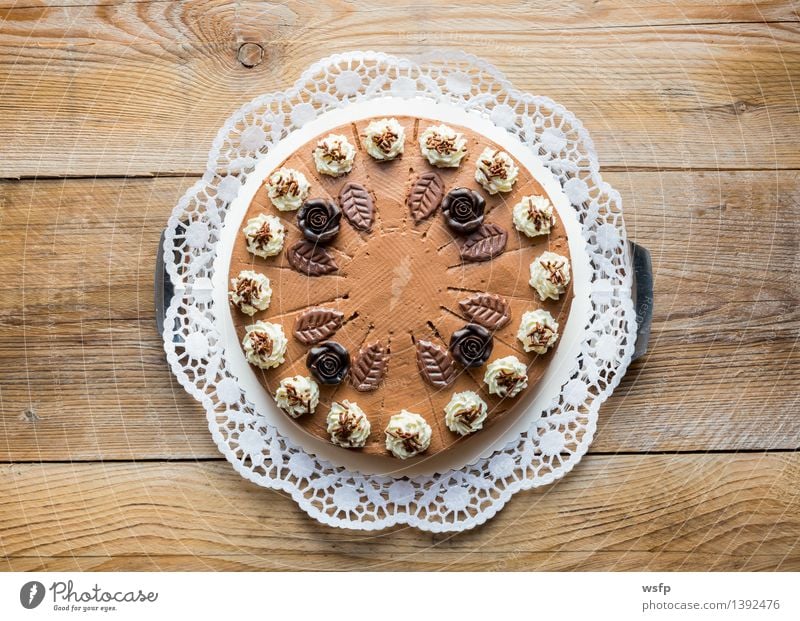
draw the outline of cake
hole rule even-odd
[[[560,343],[572,300],[571,262],[566,231],[546,191],[523,165],[486,136],[467,128],[422,117],[370,118],[342,125],[314,137],[267,173],[239,226],[228,273],[232,322],[247,361],[288,422],[339,448],[398,459],[424,459],[475,437],[520,409],[520,400],[542,377]]]

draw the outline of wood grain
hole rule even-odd
[[[158,237],[173,203],[193,179],[96,180],[0,182],[0,251],[6,259],[0,266],[0,411],[5,441],[0,444],[0,461],[216,457],[201,407],[183,392],[167,370],[160,339],[154,330],[152,276]],[[655,317],[649,355],[633,365],[623,383],[603,409],[593,452],[633,451],[796,449],[800,444],[796,386],[800,378],[797,347],[800,289],[795,275],[800,215],[800,173],[786,172],[612,173],[605,177],[632,201],[624,206],[630,235],[653,252],[656,288]]]
[[[260,488],[240,478],[226,463],[137,463],[20,465],[0,466],[0,521],[4,526],[0,555],[9,570],[146,569],[234,570],[249,569],[405,570],[410,569],[485,570],[709,569],[722,570],[767,569],[800,569],[800,454],[779,454],[587,457],[569,477],[541,490],[520,493],[500,514],[481,528],[454,536],[425,534],[405,527],[378,534],[329,529],[309,519],[287,496]]]
[[[221,1],[108,3],[90,2],[30,6],[7,2],[0,21],[0,72],[4,114],[0,116],[0,177],[182,174],[203,172],[208,148],[220,125],[241,104],[259,94],[287,88],[309,64],[327,55],[353,49],[374,49],[411,56],[442,47],[463,49],[495,63],[518,88],[553,97],[587,122],[605,167],[765,169],[800,167],[795,77],[800,57],[800,26],[791,0],[775,2],[679,3],[672,9],[643,2],[630,8],[625,2],[589,3],[553,10],[551,3],[476,3],[431,8],[418,1],[397,6],[390,3],[291,2],[276,4]],[[244,45],[260,46],[261,54],[239,49]]]

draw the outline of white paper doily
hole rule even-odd
[[[204,405],[212,435],[222,453],[241,475],[259,485],[288,492],[309,515],[331,526],[372,530],[401,523],[436,532],[469,529],[491,518],[517,491],[548,484],[570,471],[587,451],[595,431],[599,407],[616,387],[631,360],[637,327],[631,295],[632,270],[618,193],[601,179],[591,140],[579,121],[564,108],[547,98],[516,91],[497,69],[471,55],[449,52],[431,53],[415,61],[369,52],[353,52],[329,57],[311,66],[291,89],[258,97],[231,116],[215,138],[204,177],[181,198],[170,218],[163,246],[166,268],[175,290],[165,318],[164,343],[168,361],[180,384]],[[316,457],[285,438],[255,410],[226,366],[222,342],[215,328],[211,278],[216,248],[228,209],[248,175],[274,144],[321,113],[355,102],[389,95],[451,103],[482,115],[514,135],[540,159],[560,181],[580,220],[593,272],[591,288],[591,315],[573,372],[555,401],[519,437],[492,455],[457,470],[410,479],[358,474]]]

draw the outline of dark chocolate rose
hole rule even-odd
[[[448,226],[455,232],[461,234],[469,233],[479,228],[484,219],[485,199],[476,191],[462,187],[451,190],[444,198],[442,204],[442,210]]]
[[[306,359],[306,365],[316,380],[324,384],[340,384],[350,369],[350,357],[348,351],[340,344],[333,341],[325,341],[312,348],[309,352]]]
[[[297,213],[297,223],[306,239],[313,242],[326,243],[333,239],[338,234],[341,217],[341,210],[335,203],[319,198],[306,200]]]
[[[473,323],[469,323],[461,329],[453,333],[450,342],[449,349],[454,358],[465,367],[477,367],[483,365],[491,355],[493,347],[493,339],[491,333],[484,327]]]

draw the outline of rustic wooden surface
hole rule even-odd
[[[165,2],[0,0],[0,459],[0,568],[21,570],[118,569],[760,569],[800,569],[800,357],[798,353],[800,246],[800,19],[791,0],[650,3],[627,1],[452,3],[433,9],[430,2]],[[404,528],[378,534],[335,531],[315,524],[284,495],[260,489],[238,477],[212,446],[201,408],[181,390],[168,371],[153,321],[152,276],[157,239],[174,203],[202,172],[208,147],[220,124],[236,107],[256,94],[286,87],[314,60],[334,52],[364,48],[408,55],[438,47],[462,48],[494,62],[518,87],[550,96],[576,112],[593,135],[606,179],[622,193],[629,235],[652,251],[656,282],[655,319],[649,354],[635,364],[601,414],[598,434],[588,457],[566,479],[546,489],[518,494],[496,518],[477,531],[439,537]]]

